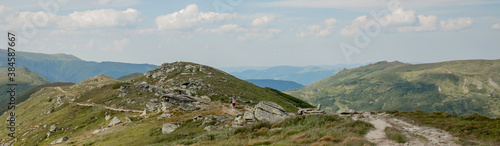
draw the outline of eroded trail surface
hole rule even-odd
[[[365,113],[361,115],[355,115],[352,119],[358,120],[362,120],[373,124],[375,128],[368,133],[365,137],[367,140],[381,146],[389,145],[394,146],[431,146],[459,146],[454,142],[459,140],[455,137],[454,137],[449,133],[443,130],[435,128],[429,127],[425,127],[411,124],[401,120],[391,117],[384,113],[373,115],[369,113]],[[399,129],[407,138],[409,140],[405,143],[398,143],[387,138],[384,131],[385,127],[393,127]]]

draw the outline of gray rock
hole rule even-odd
[[[174,115],[171,113],[163,113],[161,116],[161,117],[166,118],[172,117]]]
[[[163,134],[170,133],[174,131],[180,126],[175,123],[164,123],[162,128],[162,132]]]
[[[196,116],[193,118],[193,121],[202,120],[204,118],[200,115]]]
[[[207,126],[203,129],[208,132],[212,131],[217,129],[217,127],[210,125]]]
[[[238,116],[233,120],[232,125],[234,127],[239,127],[244,126],[244,121],[245,121],[243,117],[244,116]]]
[[[208,117],[204,118],[204,120],[201,125],[204,126],[202,125],[211,124],[213,122],[212,118]]]
[[[211,99],[207,96],[203,95],[202,97],[201,95],[201,99],[210,101]]]
[[[169,110],[167,109],[171,107],[174,106],[174,104],[167,102],[161,102],[161,109],[163,112],[167,112]]]
[[[108,127],[110,127],[118,124],[123,123],[119,118],[115,116],[110,122],[108,125]]]
[[[141,114],[140,116],[148,115],[147,114],[148,112],[147,108],[145,109],[144,110]]]
[[[109,128],[99,128],[101,129],[94,130],[93,133],[94,134],[100,133],[105,131]]]
[[[57,125],[51,125],[50,129],[48,130],[52,133],[56,132],[57,127],[55,126]]]
[[[274,122],[278,122],[288,117],[288,116],[284,109],[279,105],[273,102],[265,101],[260,101],[255,107],[254,114],[255,118],[260,121],[268,121],[274,123]]]
[[[197,100],[188,96],[181,95],[167,94],[169,95],[165,95],[160,98],[162,99],[166,102],[172,103],[174,104],[185,103],[192,102],[196,102]]]
[[[255,117],[253,112],[251,111],[245,111],[244,116],[243,114],[243,119],[248,122],[254,122],[255,121]]]
[[[183,103],[179,105],[180,108],[185,111],[190,111],[198,109],[197,107],[191,104]]]
[[[67,137],[62,137],[58,139],[50,143],[50,144],[54,145],[55,144],[59,144],[69,140],[69,138]]]
[[[318,104],[316,110],[319,111],[321,110],[321,104]]]
[[[126,122],[128,123],[132,123],[132,120],[128,117],[126,117]]]
[[[105,118],[106,121],[112,118],[111,117],[110,115],[106,115]]]

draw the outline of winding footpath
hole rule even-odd
[[[460,146],[454,142],[459,140],[455,137],[454,137],[449,133],[443,130],[435,128],[429,127],[425,127],[414,125],[398,119],[389,117],[388,115],[383,113],[375,115],[371,115],[370,113],[363,113],[360,119],[356,116],[353,117],[354,120],[362,120],[373,124],[375,128],[365,135],[365,138],[369,141],[378,145],[383,146],[389,145],[394,146],[426,146],[430,145],[435,146]],[[387,139],[384,130],[387,127],[393,127],[398,129],[407,137],[408,141],[405,143],[397,143],[394,141]]]

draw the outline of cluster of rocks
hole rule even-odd
[[[317,108],[311,108],[299,109],[297,113],[299,115],[321,115],[326,114],[326,112],[322,110],[321,109],[321,104],[318,104]]]
[[[283,120],[293,115],[288,114],[281,106],[273,102],[267,101],[260,101],[257,105],[256,104],[252,110],[246,111],[242,114],[238,114],[233,121],[232,126],[235,127],[243,126],[246,124],[250,124],[256,121],[268,121],[272,123],[275,123]]]

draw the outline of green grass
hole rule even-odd
[[[416,124],[421,125],[434,127],[445,130],[460,138],[461,141],[467,143],[483,144],[488,145],[500,145],[500,119],[496,118],[491,118],[475,114],[471,115],[466,115],[462,116],[452,115],[442,112],[427,113],[420,111],[413,111],[411,112],[394,112],[392,113],[395,117],[409,121],[415,122]]]
[[[112,89],[117,89],[124,85],[130,85],[131,83],[126,82],[122,82],[120,83],[114,84],[112,87]]]
[[[384,130],[385,133],[387,138],[396,142],[401,143],[405,143],[409,140],[401,133],[401,131],[393,127],[386,127]]]

